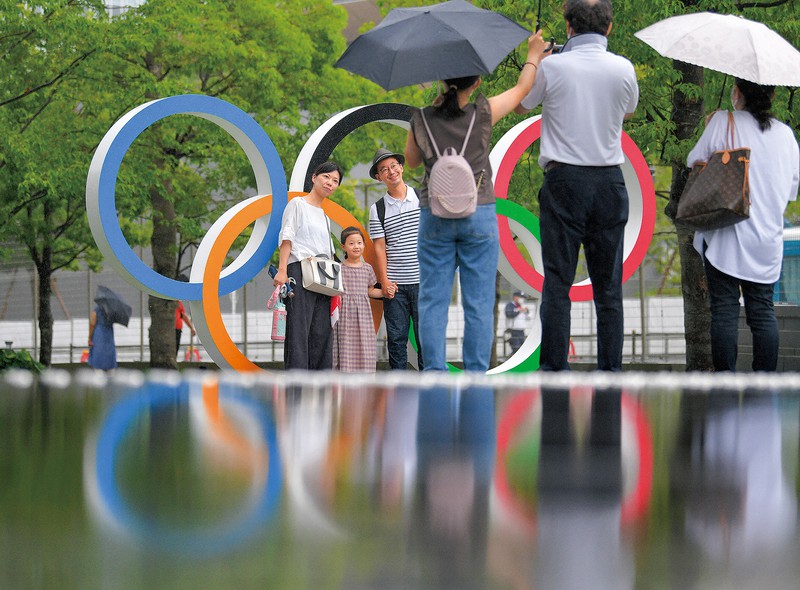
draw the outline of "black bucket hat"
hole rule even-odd
[[[377,167],[379,163],[387,158],[392,157],[398,160],[401,165],[404,165],[405,159],[403,155],[398,153],[394,153],[384,148],[381,148],[376,151],[369,173],[372,178],[377,179]]]

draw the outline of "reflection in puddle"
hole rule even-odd
[[[701,392],[656,379],[634,386],[576,380],[572,383],[525,380],[430,379],[407,375],[370,380],[279,375],[256,379],[224,374],[154,375],[125,380],[123,374],[102,383],[87,379],[0,380],[0,474],[5,474],[0,496],[0,577],[3,587],[160,588],[208,587],[345,588],[677,588],[795,587],[798,574],[797,482],[800,441],[800,404],[793,388]]]

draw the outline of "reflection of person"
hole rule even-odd
[[[510,333],[509,342],[514,353],[522,346],[525,339],[525,331],[529,317],[529,311],[528,307],[524,305],[525,295],[522,291],[515,291],[512,297],[512,301],[508,302],[505,308],[505,315]]]
[[[763,391],[741,397],[739,391],[713,391],[713,407],[701,413],[694,407],[686,429],[694,433],[688,453],[690,458],[681,464],[681,471],[690,473],[689,493],[686,502],[685,526],[689,538],[698,544],[709,557],[739,572],[753,574],[754,568],[766,568],[771,572],[789,571],[778,564],[796,560],[797,496],[793,485],[795,476],[786,473],[781,418],[775,397]],[[774,587],[791,587],[778,584]]]
[[[186,312],[185,307],[181,300],[176,301],[175,320],[176,342],[176,356],[180,349],[181,338],[183,329],[184,322],[190,328],[192,336],[196,336],[196,331],[189,316]]]
[[[376,337],[369,298],[380,299],[383,295],[381,289],[376,287],[376,276],[372,266],[361,259],[364,248],[364,236],[358,228],[350,226],[341,232],[341,241],[345,255],[341,272],[345,292],[341,297],[341,305],[339,319],[335,327],[333,358],[333,367],[344,372],[374,372],[376,368]]]
[[[740,291],[743,296],[746,318],[753,337],[753,371],[775,371],[777,367],[779,332],[773,306],[773,286],[780,276],[783,248],[782,239],[783,213],[788,202],[797,198],[800,159],[798,145],[791,128],[775,120],[769,111],[775,89],[736,79],[732,94],[736,146],[750,146],[749,182],[751,198],[750,218],[732,226],[712,231],[695,233],[694,247],[703,255],[711,309],[711,342],[713,366],[716,371],[734,371],[736,367]],[[701,138],[688,156],[688,166],[707,160],[714,152],[725,148],[728,114],[724,110],[712,116]]]
[[[483,386],[471,386],[464,389],[453,389],[437,386],[419,391],[416,438],[417,444],[417,471],[413,509],[409,532],[415,548],[421,549],[421,570],[426,572],[424,581],[412,586],[417,587],[469,589],[489,587],[486,564],[488,540],[490,492],[497,438],[494,401],[491,389]]]
[[[468,218],[448,219],[433,216],[429,205],[427,181],[437,157],[419,111],[412,115],[405,153],[407,163],[414,168],[424,163],[425,177],[420,194],[421,211],[418,244],[418,254],[420,265],[420,338],[425,357],[425,370],[446,370],[446,330],[454,276],[458,266],[464,310],[464,334],[462,356],[465,370],[484,372],[488,369],[493,338],[494,296],[487,288],[493,285],[498,251],[498,235],[489,148],[492,125],[514,109],[531,88],[545,45],[540,31],[529,38],[527,58],[515,87],[488,99],[480,95],[471,103],[469,98],[480,87],[481,79],[477,76],[444,80],[445,91],[432,105],[424,109],[425,117],[441,152],[451,147],[461,151],[474,113],[476,117],[464,154],[475,175],[478,186],[478,207]]]
[[[613,12],[610,0],[567,0],[564,13],[568,38],[561,52],[542,61],[532,92],[523,100],[518,112],[524,112],[542,104],[541,148],[539,162],[546,174],[539,195],[544,279],[541,307],[542,334],[541,370],[568,370],[571,304],[569,294],[575,275],[580,247],[583,243],[597,313],[598,365],[599,370],[621,371],[623,335],[622,279],[623,235],[628,215],[628,198],[620,165],[624,162],[621,140],[623,118],[635,110],[639,94],[635,71],[630,61],[607,51],[607,35],[611,32]]]
[[[89,351],[88,365],[94,368],[108,371],[117,368],[117,362],[113,324],[107,317],[100,306],[96,306],[91,313],[90,318],[88,341]]]
[[[417,255],[417,243],[420,209],[417,194],[403,180],[404,156],[385,149],[378,149],[373,159],[370,175],[386,185],[387,193],[370,208],[369,232],[375,249],[376,271],[381,284],[384,298],[383,305],[387,336],[390,369],[407,369],[407,346],[410,322],[413,321],[420,371],[424,368],[423,358],[419,341],[418,297],[419,291],[419,267]]]
[[[537,552],[534,569],[534,587],[582,590],[586,588],[610,588],[622,590],[635,587],[635,567],[630,547],[620,537],[620,523],[623,492],[621,390],[613,388],[594,391],[590,388],[563,388],[542,387],[538,471],[536,477],[536,509]]]
[[[291,199],[284,210],[279,240],[279,265],[272,285],[278,287],[290,282],[295,296],[286,299],[286,336],[284,344],[284,364],[286,369],[323,370],[332,369],[332,331],[330,317],[330,303],[331,297],[304,289],[300,260],[319,255],[333,256],[328,218],[322,208],[322,202],[338,188],[342,177],[341,169],[335,162],[329,161],[318,166],[312,175],[312,189],[307,195]]]

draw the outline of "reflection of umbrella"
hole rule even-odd
[[[117,293],[102,285],[98,285],[94,301],[101,309],[111,323],[117,323],[128,326],[132,310],[131,306],[126,303]]]
[[[704,67],[763,85],[788,86],[800,86],[800,52],[781,36],[763,24],[736,16],[703,12],[667,18],[635,33],[636,37],[648,44],[663,56]]]
[[[478,8],[463,0],[451,1],[429,6],[393,9],[379,25],[355,39],[336,63],[337,66],[372,80],[387,90],[420,83],[492,72],[508,53],[529,36],[530,32],[501,14]]]

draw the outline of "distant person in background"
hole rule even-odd
[[[525,331],[529,317],[529,308],[524,304],[525,294],[521,291],[515,291],[512,297],[512,301],[507,304],[505,308],[506,324],[510,333],[509,343],[512,349],[512,352],[516,352],[522,345],[525,339]]]
[[[107,317],[99,305],[96,305],[90,316],[88,342],[89,350],[88,365],[93,368],[108,371],[115,369],[117,365],[116,353],[113,324]]]
[[[190,328],[192,336],[196,336],[196,330],[191,321],[190,317],[186,312],[185,307],[182,301],[178,300],[176,305],[175,316],[176,344],[176,357],[180,351],[180,347],[182,336],[183,324],[185,323]],[[185,274],[181,274],[177,279],[184,282],[188,282],[188,278]]]
[[[196,331],[191,321],[190,317],[186,312],[185,307],[182,301],[178,300],[177,303],[175,317],[176,343],[176,355],[179,353],[182,335],[183,326],[184,322],[190,328],[192,336],[196,336]]]

